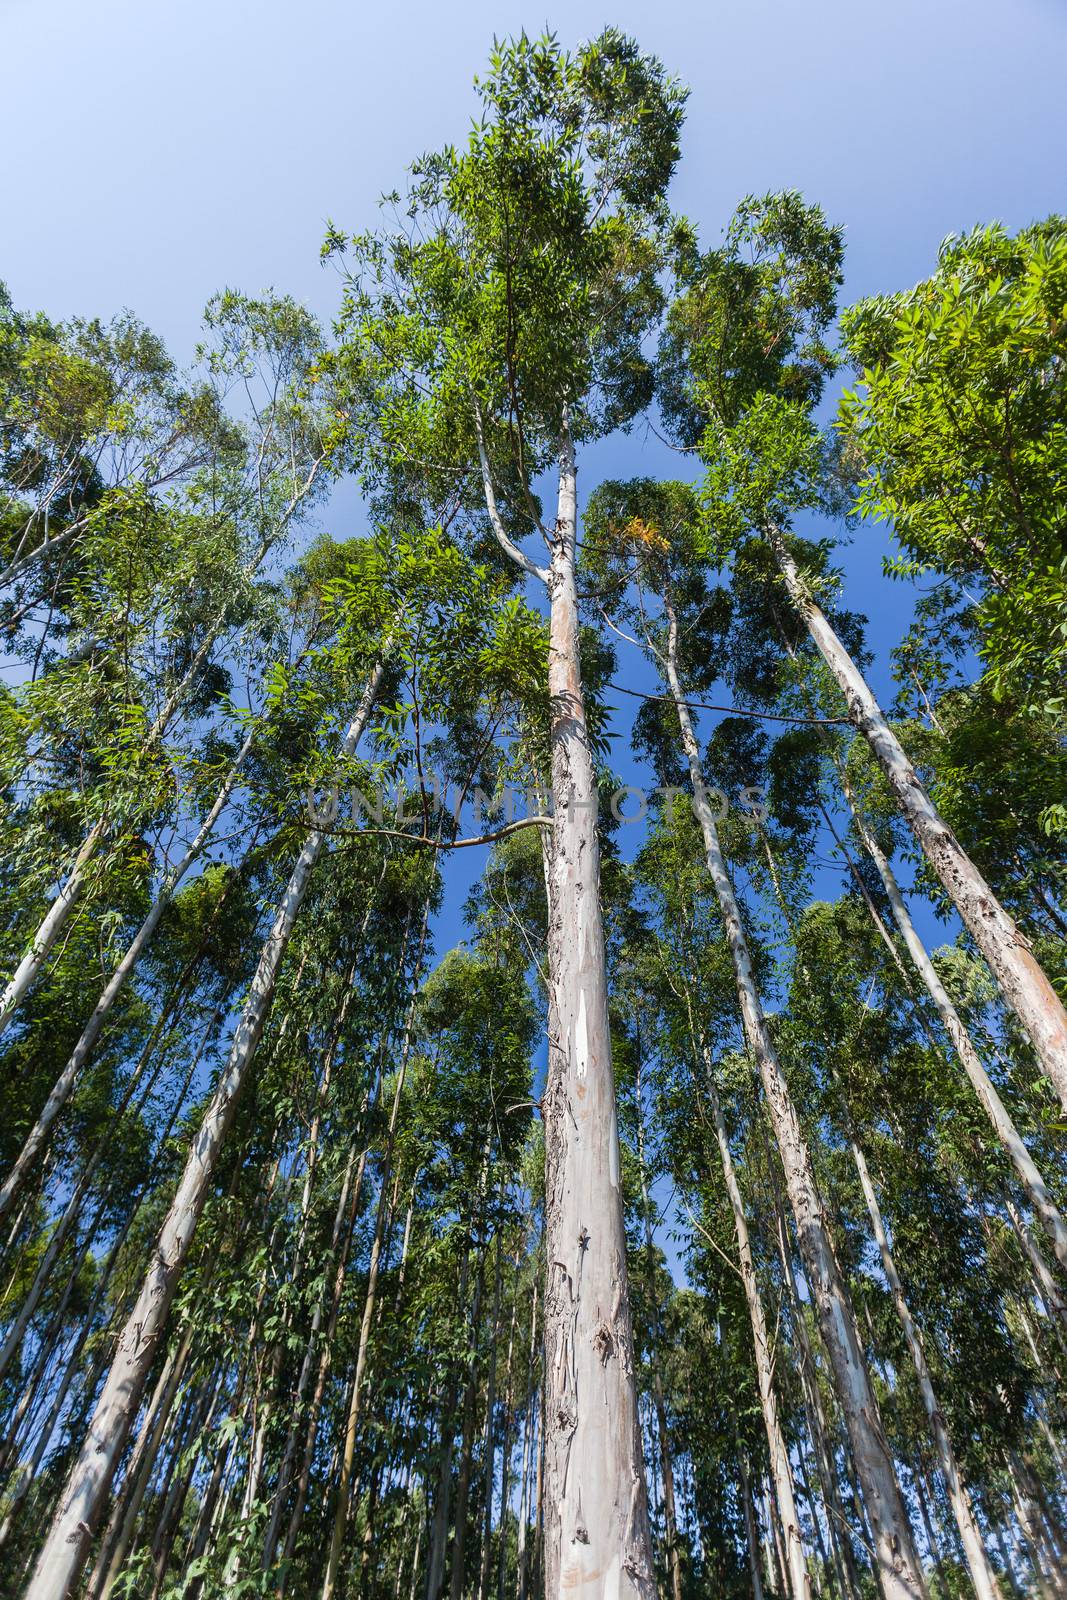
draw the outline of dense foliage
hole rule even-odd
[[[844,231],[795,192],[745,198],[713,246],[667,204],[687,96],[659,63],[611,29],[576,53],[524,36],[496,47],[468,142],[420,157],[378,231],[327,236],[343,285],[333,333],[285,296],[213,298],[189,374],[134,317],[60,324],[0,299],[0,841],[0,912],[6,932],[0,1003],[0,1587],[35,1600],[198,1600],[256,1594],[413,1600],[608,1594],[853,1600],[1061,1593],[1067,1564],[1067,1018],[1067,754],[1067,218],[949,238],[922,284],[840,310]],[[558,1541],[588,1457],[553,1318],[595,1266],[615,1285],[592,1333],[599,1361],[633,1398],[642,1466],[607,1590]],[[862,676],[875,656],[834,544],[883,538],[887,573],[915,589],[914,622],[891,652],[897,698],[882,713]],[[577,458],[649,414],[677,451],[677,476],[588,481],[581,517],[568,510]],[[627,1260],[558,1234],[564,1152],[611,1177]],[[563,860],[576,748],[590,753],[601,860]],[[367,527],[331,532],[331,489],[348,476],[366,497]],[[599,1071],[615,1098],[600,1125],[559,1126]],[[561,1037],[565,970],[579,973],[581,1049]],[[607,956],[603,1050],[596,1035],[591,915]],[[558,1474],[560,1440],[574,1444],[577,1484]],[[455,886],[471,851],[482,867],[466,898]],[[976,882],[990,934],[968,921]]]

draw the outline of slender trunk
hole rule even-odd
[[[805,1460],[804,1450],[798,1445],[796,1457],[797,1470],[800,1486],[799,1493],[807,1502],[811,1516],[814,1540],[821,1568],[822,1586],[829,1587],[832,1570],[837,1590],[843,1600],[846,1592],[836,1555],[828,1552],[824,1538],[818,1503],[813,1492]],[[823,1517],[827,1516],[825,1501],[823,1507]]]
[[[920,1464],[913,1471],[915,1494],[927,1543],[928,1553],[940,1583],[944,1584],[945,1574],[943,1557],[939,1541],[935,1532],[931,1516],[928,1497]]]
[[[316,1380],[309,1409],[301,1467],[285,1542],[277,1590],[279,1597],[284,1593],[289,1563],[295,1550],[306,1506],[320,1414],[331,1362],[334,1337],[336,1332],[353,1233],[357,1220],[368,1151],[364,1148],[360,1155],[348,1213],[344,1243],[334,1276],[330,1312],[325,1335],[322,1341]]]
[[[310,832],[286,888],[252,982],[250,994],[232,1042],[228,1063],[212,1096],[160,1234],[142,1290],[119,1339],[112,1365],[79,1457],[72,1470],[23,1600],[65,1600],[77,1582],[142,1392],[195,1228],[209,1191],[211,1176],[236,1112],[237,1102],[269,1012],[278,971],[326,836],[320,831]],[[343,741],[341,755],[352,753],[369,719],[384,669],[380,661],[372,672],[362,700]]]
[[[746,1533],[746,1539],[753,1593],[753,1600],[763,1600],[764,1592],[760,1568],[760,1543],[752,1499],[750,1475],[746,1464],[742,1461],[740,1468],[742,1491],[742,1500]]]
[[[0,1035],[5,1031],[15,1012],[47,960],[74,904],[84,885],[90,862],[105,831],[105,822],[100,818],[86,836],[66,880],[52,902],[26,951],[0,997]]]
[[[97,1168],[110,1149],[106,1133],[99,1141],[79,1179],[61,1217],[54,1227],[38,1268],[0,1351],[0,1378],[4,1375],[17,1352],[64,1245],[77,1223],[81,1205]],[[178,1098],[170,1114],[167,1125],[156,1144],[156,1152],[162,1151],[170,1136],[206,1044],[211,1026],[210,1021],[187,1072]],[[76,1251],[67,1295],[75,1284],[101,1218],[110,1200],[110,1189],[101,1198],[87,1230],[85,1239]],[[131,1077],[115,1115],[116,1119],[124,1114],[131,1100],[143,1065],[142,1061]],[[147,1182],[137,1196],[122,1230],[123,1236],[134,1220],[147,1191]],[[164,1063],[160,1056],[148,1081],[141,1102],[150,1094]],[[62,1306],[53,1319],[54,1326],[61,1322]],[[220,1015],[217,1007],[212,1019]]]
[[[209,1433],[219,1398],[217,1383],[209,1383],[190,1422],[175,1439],[170,1467],[171,1480],[166,1491],[163,1508],[152,1547],[153,1556],[154,1580],[149,1600],[159,1600],[171,1563],[171,1559],[180,1530],[183,1512],[196,1469],[199,1452],[182,1449],[186,1438],[202,1438]]]
[[[144,1494],[149,1482],[191,1350],[193,1329],[190,1323],[179,1345],[172,1348],[160,1374],[144,1418],[127,1472],[123,1491],[116,1502],[111,1521],[102,1542],[96,1566],[89,1580],[86,1593],[93,1600],[107,1600],[130,1546]]]
[[[558,516],[551,555],[549,676],[554,820],[551,856],[548,948],[550,979],[548,1079],[542,1103],[546,1150],[545,1386],[546,1390],[544,1583],[547,1600],[600,1600],[605,1593],[627,1600],[656,1600],[637,1408],[615,1097],[610,1045],[596,813],[597,791],[581,681],[575,564],[577,508],[573,445],[565,425],[561,442]]]
[[[922,1399],[937,1452],[938,1460],[978,1600],[1000,1600],[999,1590],[976,1523],[966,1488],[961,1478],[947,1427],[936,1397],[920,1334],[911,1315],[891,1250],[880,1208],[864,1155],[856,1140],[851,1139],[851,1149],[881,1258],[884,1273],[915,1369]]]
[[[429,899],[424,906],[412,994],[405,1027],[384,1152],[374,1233],[368,1270],[368,1279],[355,1369],[350,1387],[336,1507],[321,1600],[330,1600],[335,1589],[348,1512],[349,1489],[362,1397],[362,1389],[375,1306],[387,1210],[387,1199],[397,1127],[411,1045],[411,1035],[429,917]]]
[[[295,1389],[289,1408],[290,1418],[273,1497],[270,1517],[264,1540],[260,1569],[267,1571],[273,1564],[282,1513],[288,1489],[296,1446],[298,1424],[319,1338],[326,1297],[326,1276],[324,1272],[322,1289],[318,1295]],[[335,1214],[330,1246],[327,1258],[327,1267],[336,1257],[349,1195],[355,1152],[353,1147],[350,1153]]]
[[[39,1435],[23,1490],[15,1495],[0,1533],[0,1546],[5,1542],[11,1523],[31,1479],[37,1471],[62,1410],[80,1358],[106,1294],[122,1249],[147,1193],[147,1186],[142,1186],[117,1235],[112,1241],[85,1314],[74,1348],[65,1360],[64,1375],[54,1396],[47,1418],[38,1431]],[[172,1132],[208,1036],[222,1009],[221,1004],[215,1010],[201,1039],[165,1127],[156,1143],[157,1152],[164,1147]],[[27,1408],[31,1394],[44,1377],[50,1345],[57,1338],[62,1326],[62,1315],[57,1311],[45,1337],[42,1350],[24,1396]],[[76,1286],[83,1257],[79,1255],[71,1274],[61,1307],[65,1307],[68,1292]],[[14,1445],[16,1430],[25,1414],[20,1403],[9,1433],[8,1443]]]
[[[184,1562],[185,1572],[202,1557],[207,1547],[214,1523],[214,1516],[225,1471],[229,1461],[230,1443],[219,1446],[208,1484],[203,1496],[193,1533]],[[183,1600],[196,1600],[204,1582],[201,1574],[190,1582],[186,1576],[187,1589],[182,1590]]]
[[[768,1166],[771,1172],[777,1243],[796,1344],[799,1348],[801,1384],[807,1423],[814,1448],[840,1587],[847,1600],[858,1600],[862,1587],[853,1549],[851,1530],[840,1494],[830,1431],[822,1402],[814,1356],[797,1289],[786,1219],[778,1186],[774,1181],[768,1152]]]
[[[850,720],[867,741],[925,855],[992,970],[1008,1004],[1014,1010],[1031,1041],[1044,1070],[1067,1109],[1067,1013],[1012,917],[1007,913],[934,806],[866,682],[819,606],[815,603],[779,531],[769,526],[765,531],[793,603],[845,698]]]
[[[752,1255],[748,1227],[723,1115],[709,1060],[705,1057],[706,1072],[705,1089],[711,1110],[733,1216],[743,1283],[752,1331],[758,1384],[780,1517],[785,1537],[788,1590],[794,1600],[810,1600],[810,1584],[796,1506],[788,1450],[780,1422],[773,1376],[773,1355]]]
[[[967,1029],[951,1001],[916,930],[892,868],[865,819],[843,768],[836,762],[842,788],[864,845],[876,866],[906,948],[935,1005],[942,1022],[976,1094],[1012,1162],[1031,1204],[1048,1232],[1058,1260],[1067,1271],[1067,1224],[1056,1206],[1044,1180],[979,1057]]]
[[[459,1395],[459,1374],[453,1365],[443,1391],[439,1415],[439,1436],[436,1486],[425,1591],[425,1600],[438,1600],[442,1587],[447,1549],[447,1538],[451,1489],[451,1467],[454,1442],[454,1417]],[[458,1299],[459,1313],[465,1312],[469,1270],[469,1242],[464,1253]]]
[[[784,1528],[781,1511],[778,1503],[774,1481],[769,1478],[767,1487],[769,1507],[772,1514],[772,1524],[776,1556],[776,1563],[782,1586],[782,1595],[789,1595],[791,1588],[790,1578],[783,1539]]]
[[[1013,1470],[1010,1477],[1016,1516],[1030,1560],[1030,1565],[1042,1600],[1056,1600],[1058,1584],[1054,1589],[1046,1569],[1047,1559],[1033,1519],[1034,1507],[1028,1500]]]
[[[653,1363],[653,1395],[662,1464],[665,1529],[668,1567],[671,1577],[672,1600],[682,1600],[681,1566],[677,1526],[673,1464],[659,1356],[664,1340],[658,1300],[655,1290],[651,1212],[644,1148],[644,1123],[641,1072],[640,1027],[637,1023],[637,1077],[636,1088],[638,1149],[644,1231],[647,1261],[649,1302],[653,1312],[656,1353]]]
[[[514,1276],[512,1296],[511,1316],[505,1373],[504,1422],[501,1452],[501,1486],[497,1574],[497,1587],[499,1600],[503,1600],[507,1546],[508,1505],[512,1448],[512,1430],[515,1413],[515,1384],[513,1372],[513,1358],[518,1317],[520,1257],[517,1252],[514,1261]],[[489,1589],[487,1580],[482,1586],[479,1600],[488,1600]],[[487,1510],[486,1531],[487,1540],[491,1532],[491,1507]]]
[[[483,1445],[484,1509],[477,1600],[486,1600],[492,1545],[492,1525],[493,1491],[495,1480],[495,1424],[497,1347],[500,1336],[501,1282],[502,1278],[502,1228],[496,1236],[494,1279],[493,1316],[490,1334],[489,1365],[487,1378],[486,1419]]]
[[[524,1600],[527,1574],[526,1551],[530,1506],[531,1447],[535,1425],[537,1386],[535,1382],[535,1363],[537,1319],[537,1285],[535,1281],[533,1289],[527,1374],[527,1402],[523,1428],[523,1443],[516,1555],[518,1600]]]
[[[1067,1338],[1067,1306],[1050,1269],[1023,1218],[1011,1200],[1006,1199],[1005,1208],[1014,1232],[1033,1273],[1035,1282],[1049,1318],[1056,1327],[1061,1339]]]
[[[232,792],[252,745],[253,735],[250,731],[199,830],[180,861],[166,874],[154,902],[105,987],[65,1067],[53,1086],[43,1107],[0,1191],[0,1221],[10,1212],[32,1165],[46,1142],[57,1117],[69,1099],[79,1075],[89,1058],[111,1009],[152,937],[179,884],[190,867],[200,856]]]
[[[92,827],[84,840],[67,881],[53,901],[24,956],[0,998],[0,1035],[6,1029],[13,1015],[40,972],[84,887],[89,865],[98,847],[109,831],[109,820],[102,816]],[[141,742],[141,754],[151,749],[165,733],[171,720],[197,676],[223,625],[225,612],[220,612],[214,624],[209,628],[178,683],[174,687]],[[267,552],[268,544],[262,544],[249,569],[249,575],[254,572]]]
[[[546,1388],[543,1380],[539,1390],[539,1397],[536,1448],[535,1498],[534,1507],[532,1569],[531,1589],[538,1591],[543,1578],[544,1556],[544,1490],[546,1447],[545,1441],[546,1427]],[[542,1349],[542,1371],[544,1366],[544,1349]]]
[[[430,1547],[425,1590],[426,1600],[438,1600],[442,1588],[446,1555],[451,1491],[451,1467],[454,1444],[453,1421],[459,1390],[458,1378],[454,1375],[448,1383],[442,1402],[439,1427],[439,1451]]]
[[[888,1600],[926,1600],[926,1588],[855,1323],[848,1292],[834,1252],[824,1208],[796,1111],[772,1041],[756,986],[744,928],[721,848],[701,769],[698,744],[680,682],[677,663],[678,621],[668,594],[665,598],[670,630],[666,672],[680,723],[709,869],[719,901],[734,969],[746,1037],[757,1061],[778,1144],[802,1250],[874,1534],[881,1580]]]
[[[486,1246],[479,1251],[477,1273],[471,1322],[468,1371],[464,1395],[460,1458],[457,1480],[451,1556],[450,1600],[460,1600],[464,1584],[464,1564],[471,1465],[478,1388],[480,1309],[484,1287]]]

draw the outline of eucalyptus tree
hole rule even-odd
[[[68,770],[68,826],[74,835],[70,869],[58,880],[53,852],[38,865],[37,904],[45,904],[0,998],[0,1028],[8,1026],[78,904],[90,888],[106,894],[107,850],[153,818],[169,788],[167,740],[182,719],[202,716],[229,683],[219,647],[229,629],[247,625],[259,603],[255,575],[319,497],[346,425],[314,369],[323,339],[314,319],[287,297],[254,301],[230,292],[213,301],[205,314],[211,342],[200,352],[205,374],[195,407],[180,398],[141,406],[137,384],[124,401],[121,385],[104,380],[78,436],[90,431],[113,472],[166,457],[175,420],[189,410],[212,430],[185,470],[165,474],[162,483],[103,496],[71,551],[63,551],[43,630],[35,614],[22,623],[23,649],[32,663],[31,683],[14,693],[24,704],[23,758],[33,791]],[[142,359],[157,384],[173,384],[173,370],[157,342],[141,328],[119,328],[111,341]],[[27,360],[20,370],[24,385],[40,384],[39,401],[46,410],[55,405],[49,362]],[[224,408],[239,386],[243,422],[228,420]]]
[[[819,602],[817,582],[801,569],[787,530],[798,510],[827,505],[828,476],[824,443],[809,413],[834,362],[822,338],[833,316],[841,261],[841,236],[818,211],[789,193],[742,205],[721,249],[702,257],[693,249],[680,257],[680,294],[669,312],[663,359],[665,408],[681,438],[698,444],[708,466],[707,495],[719,554],[725,555],[750,537],[764,541],[771,552],[791,607],[803,622],[842,695],[849,719],[869,745],[921,849],[989,965],[1062,1101],[1067,1107],[1067,1013],[1022,933],[935,807],[864,677]]]
[[[16,312],[6,288],[0,286],[0,496],[4,545],[0,587],[12,594],[10,619],[45,596],[62,577],[58,551],[66,562],[75,541],[114,511],[133,508],[163,488],[183,483],[209,462],[224,440],[227,426],[210,384],[184,382],[159,339],[127,312],[106,325],[95,319],[56,323],[43,315]]]
[[[94,1524],[104,1503],[136,1412],[178,1280],[268,1015],[280,967],[315,868],[327,842],[329,821],[316,811],[274,915],[226,1062],[191,1148],[138,1297],[122,1333],[81,1454],[73,1469],[37,1563],[29,1593],[69,1592],[86,1558]],[[340,763],[341,776],[370,722],[391,654],[412,649],[422,630],[437,628],[439,693],[462,692],[471,637],[486,629],[486,583],[436,535],[401,546],[382,539],[361,552],[353,578],[342,591],[347,603],[346,624],[332,653],[342,695],[345,685],[364,684],[347,692],[359,701],[349,720],[342,719],[336,753],[321,754],[331,721],[325,718],[301,775],[313,786],[317,773]],[[448,645],[461,653],[450,658]]]
[[[552,40],[519,39],[496,50],[479,88],[484,110],[466,145],[426,156],[415,165],[401,227],[350,241],[340,367],[350,381],[363,439],[378,432],[362,463],[368,482],[437,516],[463,514],[475,537],[493,536],[519,575],[546,587],[550,618],[548,681],[554,821],[549,859],[550,1069],[543,1105],[546,1133],[546,1590],[599,1588],[603,1573],[624,1592],[650,1596],[652,1577],[634,1383],[599,891],[594,754],[583,690],[575,577],[577,452],[583,444],[627,424],[651,395],[651,371],[641,345],[662,304],[657,275],[670,225],[664,195],[675,163],[684,92],[629,40],[611,29],[571,57]],[[544,514],[538,490],[549,471],[556,510]],[[530,556],[526,536],[542,538],[548,555]],[[341,252],[348,242],[334,234],[327,247]]]
[[[813,904],[795,926],[796,964],[782,1049],[791,1058],[799,1051],[811,1066],[812,1082],[821,1085],[818,1107],[852,1157],[859,1181],[850,1197],[841,1173],[842,1210],[862,1222],[867,1213],[879,1250],[865,1272],[877,1288],[862,1293],[866,1305],[882,1303],[877,1334],[895,1372],[894,1427],[933,1442],[977,1585],[989,1586],[987,1543],[998,1516],[996,1483],[1003,1454],[1025,1450],[1046,1375],[1034,1369],[1007,1310],[1016,1291],[1021,1263],[998,1258],[990,1247],[989,1216],[1001,1203],[1006,1163],[982,1136],[974,1110],[945,1077],[933,1044],[901,1004],[901,980],[854,892],[833,906]],[[833,984],[812,985],[814,971],[834,972]],[[893,1247],[881,1216],[883,1204],[892,1219]],[[874,1181],[878,1181],[884,1199],[871,1204]],[[908,1445],[897,1435],[896,1450],[908,1455]],[[907,1374],[913,1366],[917,1382],[909,1389]]]
[[[672,923],[677,931],[672,940],[646,927],[639,934],[656,951],[652,959],[631,953],[627,981],[633,995],[629,1002],[638,1016],[657,1019],[647,1030],[650,1057],[661,1056],[659,1094],[668,1105],[681,1093],[680,1074],[700,1107],[710,1113],[710,1137],[721,1165],[735,1240],[729,1259],[736,1255],[751,1332],[752,1358],[785,1559],[785,1577],[790,1595],[806,1596],[811,1593],[788,1444],[779,1403],[780,1385],[770,1321],[757,1268],[748,1215],[731,1143],[735,1115],[737,1064],[717,1057],[717,1050],[731,1026],[736,994],[732,974],[710,959],[704,940],[719,941],[718,917],[708,923],[702,904],[704,888],[690,852],[694,843],[690,818],[672,803],[658,819],[654,833],[638,860],[638,880],[659,924]],[[683,1155],[701,1165],[708,1158],[705,1148],[695,1155],[689,1138],[675,1126],[678,1110],[672,1107],[670,1136],[664,1136],[665,1156],[675,1170],[684,1170]],[[700,1171],[697,1191],[702,1208],[706,1175]],[[597,519],[591,507],[590,527]],[[680,1017],[664,1018],[676,1009]]]
[[[643,629],[646,654],[659,671],[677,717],[693,802],[731,956],[746,1040],[756,1059],[781,1159],[801,1247],[876,1543],[881,1583],[888,1594],[923,1596],[925,1587],[846,1285],[836,1258],[826,1206],[816,1181],[809,1149],[772,1037],[755,972],[741,909],[728,871],[683,678],[689,679],[692,644],[683,657],[683,641],[698,628],[708,597],[692,535],[699,526],[692,493],[683,485],[639,485],[606,489],[594,522],[593,549],[608,556],[599,573],[603,598],[623,621]],[[785,1524],[791,1591],[803,1597],[808,1585],[796,1515]],[[750,1301],[765,1370],[769,1365],[765,1332],[760,1333],[758,1301],[738,1193],[734,1208],[739,1218],[738,1241],[746,1278],[751,1279]],[[772,1388],[766,1370],[762,1381],[774,1456],[778,1457]],[[629,600],[617,567],[630,548],[630,572],[638,591],[636,600]],[[787,1459],[775,1465],[789,1503],[792,1499]],[[728,1147],[723,1154],[730,1183]],[[662,610],[649,615],[653,600]]]

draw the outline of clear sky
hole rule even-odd
[[[632,32],[693,88],[676,200],[711,239],[745,192],[795,186],[848,226],[848,297],[904,285],[925,274],[942,235],[997,216],[1013,226],[1067,204],[1066,0],[658,0],[653,4],[575,4],[335,0],[0,0],[0,170],[4,179],[0,269],[18,305],[63,315],[133,309],[169,341],[180,360],[189,355],[203,301],[220,286],[286,289],[331,315],[336,285],[317,263],[326,219],[357,229],[372,223],[377,195],[398,185],[412,154],[462,135],[474,105],[471,83],[495,34],[550,25],[571,45],[610,22]]]
[[[997,217],[1013,227],[1067,205],[1067,0],[702,0],[556,6],[398,0],[378,5],[322,0],[0,0],[0,170],[3,184],[0,272],[20,309],[107,317],[127,306],[163,335],[180,363],[190,359],[203,303],[219,287],[287,290],[330,319],[337,305],[337,279],[319,266],[318,249],[328,220],[353,230],[374,226],[378,194],[402,186],[405,167],[418,152],[463,137],[476,104],[471,84],[496,34],[553,27],[570,46],[610,22],[631,32],[692,87],[675,200],[711,243],[745,193],[795,186],[847,227],[847,300],[909,285],[930,271],[942,236]],[[870,617],[876,684],[887,687],[887,652],[903,633],[912,601],[906,588],[880,577],[885,534],[870,530],[844,552],[848,603]],[[612,475],[678,471],[679,458],[635,438],[603,446],[582,474],[588,491],[593,466]],[[342,537],[361,530],[358,496],[349,488],[336,495],[326,523]],[[460,935],[454,907],[482,852],[461,852],[440,943]]]

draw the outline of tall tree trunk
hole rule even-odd
[[[819,1507],[809,1477],[803,1448],[798,1445],[796,1456],[797,1475],[800,1485],[799,1492],[808,1504],[812,1522],[813,1535],[821,1570],[822,1585],[829,1589],[832,1571],[838,1595],[844,1600],[847,1592],[841,1572],[836,1550],[829,1552],[824,1539]],[[822,1509],[824,1518],[829,1521],[825,1500]]]
[[[23,1600],[67,1600],[84,1564],[93,1534],[138,1405],[196,1225],[208,1195],[212,1174],[236,1112],[237,1102],[267,1018],[280,965],[313,872],[325,843],[325,835],[316,829],[308,835],[279,906],[232,1043],[228,1061],[201,1124],[158,1239],[142,1289],[123,1330],[85,1442],[71,1472]],[[381,661],[373,669],[360,704],[342,743],[341,756],[352,753],[369,719],[383,673]]]
[[[66,1357],[64,1375],[54,1395],[47,1419],[41,1428],[30,1465],[30,1472],[24,1481],[24,1490],[28,1490],[30,1479],[37,1471],[60,1415],[79,1360],[107,1291],[126,1239],[139,1213],[148,1189],[147,1183],[141,1188],[110,1246],[84,1317],[73,1351]],[[222,1012],[221,1002],[210,1017],[169,1115],[167,1123],[156,1142],[156,1153],[164,1148],[172,1133],[205,1045]],[[62,1318],[57,1312],[42,1342],[43,1348],[24,1398],[28,1407],[32,1392],[41,1381],[45,1373],[49,1347],[60,1331]],[[0,1546],[5,1540],[23,1494],[16,1492],[0,1532]],[[0,1458],[6,1461],[7,1444],[14,1444],[14,1429],[19,1426],[21,1418],[17,1410]],[[72,1289],[77,1283],[84,1257],[79,1254],[67,1285]]]
[[[800,1353],[800,1376],[806,1419],[815,1454],[841,1590],[846,1600],[859,1600],[862,1587],[853,1549],[851,1529],[846,1517],[840,1493],[830,1430],[822,1401],[815,1360],[797,1288],[786,1216],[767,1150],[768,1167],[771,1173],[777,1244],[796,1343]]]
[[[273,1565],[282,1514],[289,1485],[296,1446],[298,1425],[302,1412],[305,1392],[309,1381],[325,1308],[327,1281],[324,1271],[322,1286],[316,1301],[311,1324],[293,1396],[289,1406],[289,1422],[271,1505],[271,1511],[261,1557],[261,1570],[267,1570]],[[327,1269],[336,1258],[349,1196],[355,1153],[354,1146],[349,1155],[336,1210],[326,1265]]]
[[[190,1322],[179,1345],[171,1350],[157,1381],[128,1468],[123,1492],[116,1501],[112,1519],[102,1542],[96,1566],[91,1575],[86,1591],[89,1600],[107,1600],[129,1550],[144,1494],[150,1480],[192,1345],[193,1327]]]
[[[1028,1499],[1022,1486],[1014,1472],[1010,1470],[1010,1479],[1016,1516],[1030,1560],[1030,1565],[1042,1600],[1058,1600],[1058,1594],[1064,1593],[1058,1583],[1054,1586],[1047,1568],[1047,1557],[1034,1520],[1035,1507]],[[1056,1576],[1053,1568],[1052,1579]]]
[[[85,838],[68,876],[49,907],[31,942],[0,997],[0,1035],[5,1031],[15,1012],[47,960],[84,885],[90,863],[107,826],[101,818],[93,826]]]
[[[1034,1280],[1050,1321],[1056,1326],[1061,1340],[1067,1340],[1067,1306],[1053,1275],[1039,1248],[1018,1209],[1010,1199],[1006,1199],[1005,1208],[1015,1235],[1032,1271]]]
[[[451,1490],[451,1469],[454,1444],[454,1422],[460,1387],[457,1367],[453,1363],[444,1387],[439,1415],[439,1433],[436,1489],[433,1501],[433,1513],[424,1600],[438,1600],[442,1587],[446,1560]],[[458,1298],[458,1306],[461,1314],[465,1313],[470,1263],[470,1239],[464,1252]],[[477,1319],[478,1295],[470,1317],[472,1324]]]
[[[550,617],[549,675],[554,823],[552,834],[548,944],[550,980],[548,1077],[542,1104],[546,1152],[546,1192],[544,1581],[546,1600],[601,1600],[605,1592],[627,1600],[656,1600],[635,1384],[619,1147],[610,1042],[596,814],[597,792],[581,679],[575,564],[577,508],[573,444],[565,421],[561,442],[558,510],[549,575]]]
[[[921,1338],[910,1312],[892,1253],[875,1191],[863,1152],[853,1137],[851,1148],[887,1281],[915,1369],[923,1404],[930,1426],[952,1511],[957,1525],[978,1600],[1000,1600],[999,1590],[976,1523],[966,1488],[961,1478],[947,1427],[936,1397]]]
[[[815,603],[779,530],[770,526],[764,529],[792,601],[844,697],[851,722],[866,739],[924,853],[993,972],[1005,998],[1021,1022],[1046,1073],[1067,1110],[1067,1013],[1015,922],[1000,903],[933,804],[865,680],[819,606]]]
[[[40,972],[84,887],[90,862],[109,831],[109,819],[103,815],[92,827],[83,842],[69,876],[50,906],[26,952],[0,998],[0,1035],[4,1032],[18,1007]],[[141,743],[142,754],[152,749],[166,732],[171,720],[195,681],[223,626],[226,613],[222,610],[207,631],[179,681],[172,689]],[[246,572],[248,577],[255,572],[269,550],[269,541],[264,541]]]
[[[343,1245],[334,1276],[330,1311],[325,1335],[322,1339],[316,1380],[309,1409],[301,1467],[283,1551],[281,1571],[278,1579],[277,1594],[282,1596],[287,1581],[288,1565],[295,1550],[306,1506],[320,1414],[328,1377],[353,1234],[357,1220],[368,1151],[366,1147],[361,1151],[350,1203]]]
[[[53,1228],[41,1260],[0,1351],[0,1378],[4,1375],[17,1352],[63,1247],[78,1221],[81,1206],[95,1172],[111,1147],[106,1133],[99,1141],[77,1182],[62,1215]],[[208,1038],[212,1023],[221,1013],[216,1007],[188,1069],[179,1095],[160,1138],[156,1142],[156,1153],[163,1151],[171,1135]],[[82,1242],[76,1249],[70,1283],[75,1283],[112,1193],[108,1188],[101,1197]],[[124,1114],[131,1100],[146,1059],[142,1057],[128,1083],[121,1100],[113,1115],[116,1120]],[[147,1179],[135,1199],[122,1230],[124,1234],[133,1223],[149,1186]],[[151,1093],[165,1061],[159,1056],[140,1100],[142,1105]]]
[[[669,623],[667,674],[679,721],[710,872],[720,906],[734,969],[745,1034],[758,1065],[777,1140],[800,1243],[871,1523],[886,1600],[926,1600],[926,1589],[845,1283],[835,1256],[825,1212],[795,1108],[769,1032],[756,985],[741,916],[722,852],[701,768],[698,745],[678,674],[678,621],[668,593],[665,597]]]
[[[505,1372],[504,1423],[501,1450],[501,1491],[498,1545],[497,1586],[499,1600],[503,1600],[507,1547],[508,1505],[509,1498],[512,1448],[512,1431],[515,1415],[515,1378],[513,1367],[520,1287],[519,1273],[520,1257],[517,1250],[513,1263],[514,1271],[511,1314]],[[489,1600],[489,1573],[480,1587],[479,1600]],[[486,1539],[490,1539],[492,1523],[491,1497],[486,1512]],[[490,1498],[493,1489],[490,1483]]]

